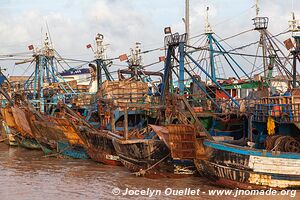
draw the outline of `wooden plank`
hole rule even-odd
[[[127,141],[128,139],[128,113],[127,108],[125,108],[124,113],[124,136]]]
[[[17,129],[23,136],[27,136],[34,137],[25,113],[23,110],[17,107],[13,107],[11,108],[13,115],[13,116],[15,120]]]
[[[184,103],[188,110],[191,114],[193,117],[194,118],[196,127],[199,132],[205,133],[206,137],[212,140],[213,140],[212,136],[210,135],[203,125],[199,120],[196,114],[193,109],[187,101],[185,97],[180,97],[179,99],[183,100]]]
[[[300,175],[300,160],[296,159],[275,158],[257,156],[253,156],[251,155],[249,159],[249,167],[253,169],[253,171],[257,172],[272,173],[296,175]]]

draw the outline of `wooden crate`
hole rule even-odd
[[[113,99],[117,101],[118,103],[137,102],[141,100],[148,92],[148,84],[143,82],[135,81],[122,80],[120,81],[107,81],[103,82],[103,83],[100,90],[100,97],[102,98]]]

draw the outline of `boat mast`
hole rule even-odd
[[[141,71],[143,69],[142,64],[141,47],[141,43],[137,42],[136,41],[136,45],[134,49],[131,48],[131,57],[128,61],[129,65],[129,69],[134,72],[133,78],[134,76],[136,80],[137,80],[141,79],[139,77],[138,71]]]
[[[97,67],[96,70],[97,68],[96,76],[97,74],[97,90],[98,92],[102,83],[102,66],[101,68],[102,63],[105,58],[105,45],[104,47],[103,42],[104,36],[102,34],[98,33],[95,38],[96,44],[95,59]]]
[[[292,37],[293,37],[295,41],[295,45],[291,44],[290,47],[291,45],[290,49],[292,49],[292,46],[294,46],[293,50],[291,50],[291,54],[293,55],[293,61],[292,65],[293,73],[292,84],[293,88],[296,88],[297,86],[297,70],[296,68],[297,58],[300,63],[299,53],[300,55],[300,34],[299,36],[300,28],[300,21],[298,20],[296,20],[295,15],[292,7],[292,18],[289,22],[289,29],[291,33],[292,31]],[[293,2],[291,3],[293,4]],[[293,5],[291,6],[293,7]]]
[[[300,31],[300,20],[296,20],[295,15],[295,13],[294,12],[290,13],[292,14],[292,18],[293,19],[289,20],[289,31],[293,33],[292,34],[293,37],[297,35]]]
[[[266,41],[267,39],[266,34],[266,30],[268,26],[268,17],[260,17],[259,14],[260,9],[259,4],[259,0],[256,0],[256,6],[255,4],[256,10],[256,17],[252,19],[254,22],[255,30],[258,30],[260,34],[260,38],[259,47],[263,48],[262,49],[263,61],[264,74],[264,78],[266,79],[268,74],[267,69],[268,69],[267,56],[267,46]]]
[[[216,74],[215,70],[214,55],[213,42],[213,38],[212,36],[213,32],[210,25],[208,18],[208,14],[209,8],[208,6],[206,10],[205,23],[205,34],[207,35],[209,44],[210,59],[211,73],[212,80],[213,82],[216,81]]]
[[[190,29],[189,14],[189,0],[186,0],[185,3],[185,21],[184,19],[185,25],[185,29],[187,40],[186,39],[186,44],[189,45],[189,41]]]
[[[114,80],[111,74],[109,73],[108,68],[112,63],[111,61],[106,61],[106,48],[108,45],[109,44],[104,44],[103,39],[104,41],[104,37],[102,34],[98,33],[97,34],[95,38],[96,44],[96,50],[94,50],[91,44],[88,44],[86,47],[91,49],[95,55],[95,60],[92,62],[96,62],[96,71],[97,91],[99,90],[101,86],[103,81],[102,76],[102,70],[104,71],[106,78],[108,81],[112,81]],[[94,66],[94,65],[90,63],[89,66]]]
[[[41,49],[36,48],[34,45],[29,45],[28,48],[33,53],[32,58],[26,59],[25,60],[16,62],[15,65],[35,62],[35,69],[33,73],[29,77],[26,81],[24,85],[24,91],[29,93],[27,95],[31,94],[31,91],[33,91],[32,97],[29,96],[29,98],[36,107],[38,109],[42,112],[45,112],[45,98],[44,94],[45,86],[53,84],[54,82],[57,83],[64,92],[67,93],[75,94],[75,92],[72,88],[66,81],[59,73],[57,68],[57,64],[55,66],[55,62],[59,63],[59,61],[63,61],[63,58],[57,53],[53,47],[51,40],[50,41],[47,32],[43,45]],[[58,56],[58,58],[55,57]]]

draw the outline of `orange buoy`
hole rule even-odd
[[[275,104],[273,108],[272,109],[272,113],[271,111],[272,115],[272,116],[276,117],[280,117],[281,111],[281,110],[280,106],[276,105]]]

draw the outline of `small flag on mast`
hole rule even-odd
[[[33,45],[29,45],[28,48],[29,50],[33,50],[34,48],[34,46]]]
[[[91,48],[92,47],[91,44],[88,44],[87,46],[86,44],[86,48]]]
[[[294,46],[294,45],[291,39],[290,38],[284,41],[285,46],[287,49],[288,50],[292,49]]]
[[[165,56],[160,56],[159,58],[159,62],[161,62],[165,61]]]
[[[127,54],[123,54],[119,56],[119,60],[122,61],[128,60],[128,58]]]

